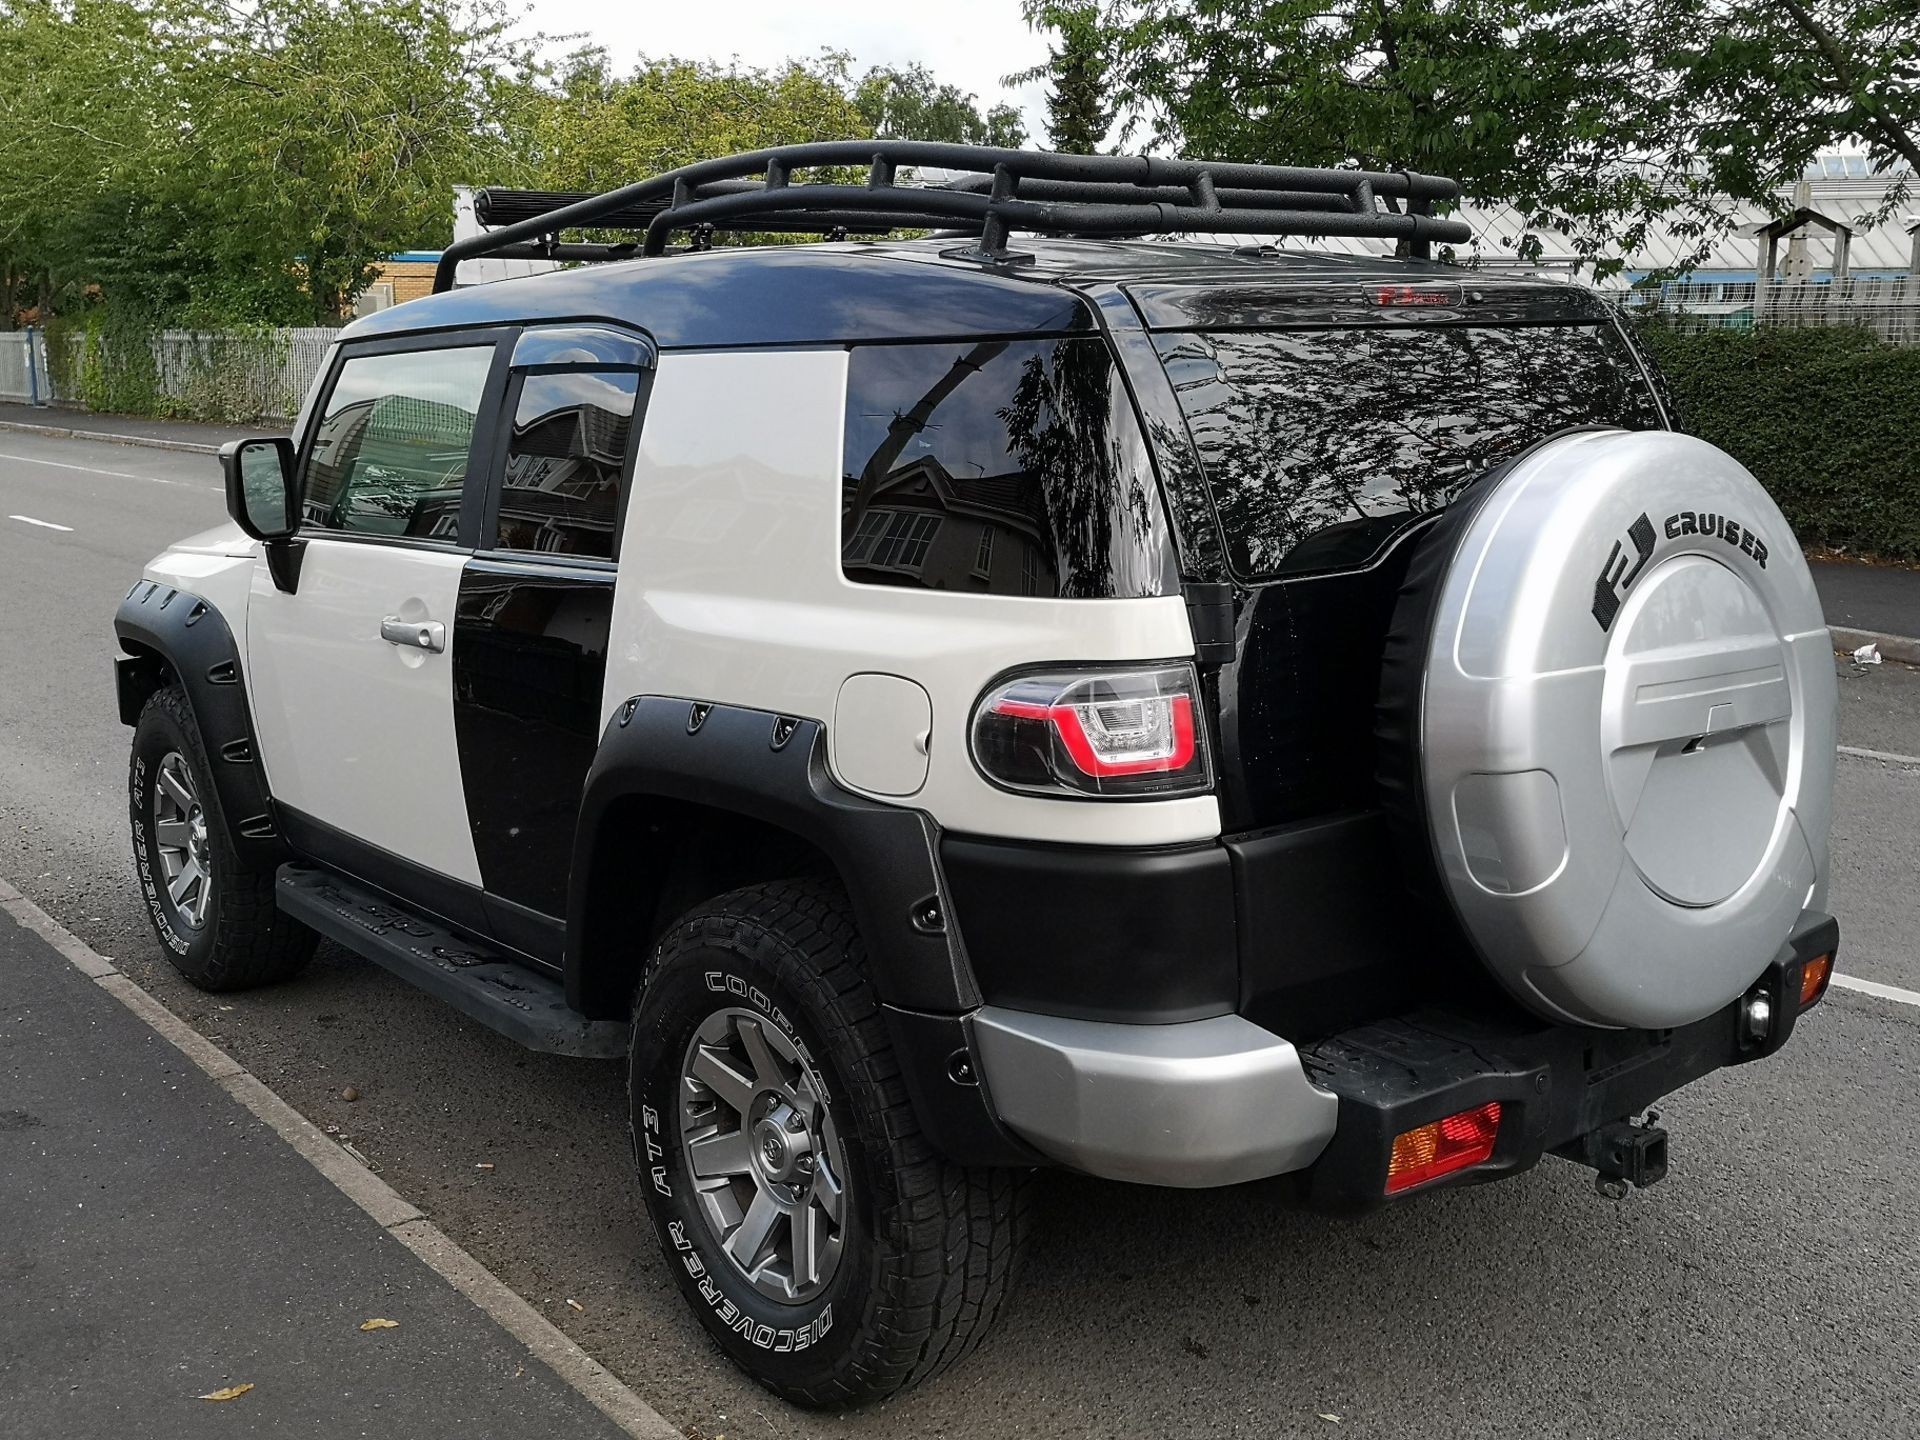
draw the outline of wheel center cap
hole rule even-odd
[[[798,1113],[785,1104],[779,1104],[754,1126],[751,1132],[754,1160],[762,1175],[770,1182],[793,1185],[801,1175],[805,1164],[804,1158],[812,1151],[812,1139]]]

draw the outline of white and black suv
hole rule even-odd
[[[536,1049],[628,1060],[638,1179],[671,1271],[718,1345],[761,1382],[803,1405],[878,1397],[944,1369],[981,1339],[1012,1283],[1034,1166],[1195,1188],[1284,1175],[1303,1202],[1348,1211],[1528,1169],[1548,1151],[1592,1167],[1611,1194],[1665,1173],[1666,1133],[1639,1112],[1695,1077],[1776,1051],[1828,981],[1838,932],[1825,910],[1836,696],[1830,644],[1806,565],[1776,505],[1733,459],[1673,430],[1660,387],[1608,310],[1583,288],[1430,260],[1466,228],[1433,212],[1456,188],[1438,178],[846,141],[717,160],[600,197],[487,195],[493,230],[446,252],[438,292],[345,330],[290,439],[241,441],[223,454],[234,522],[155,558],[117,614],[135,856],[155,930],[183,975],[212,990],[285,979],[330,937]],[[1137,239],[1185,231],[1399,238],[1398,259]],[[458,262],[481,253],[597,263],[457,290]],[[713,228],[824,234],[825,244],[711,247]],[[940,186],[904,183],[906,165],[966,172]],[[891,226],[965,231],[890,241]]]

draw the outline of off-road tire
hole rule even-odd
[[[277,910],[274,869],[251,867],[236,851],[212,778],[212,767],[184,690],[174,684],[157,690],[148,700],[135,727],[129,771],[129,807],[135,866],[149,920],[171,964],[195,987],[215,993],[271,984],[294,976],[307,964],[317,945],[318,935]],[[205,816],[210,890],[200,927],[189,926],[168,898],[156,837],[154,787],[159,767],[169,753],[183,757]]]
[[[667,931],[651,957],[633,1015],[630,1052],[632,1134],[643,1194],[673,1277],[718,1346],[754,1379],[796,1405],[834,1408],[880,1398],[941,1373],[977,1347],[1010,1291],[1029,1218],[1030,1171],[961,1168],[936,1153],[922,1135],[865,966],[863,946],[843,892],[829,881],[791,880],[738,889],[690,912]],[[823,1293],[790,1305],[765,1297],[725,1253],[695,1199],[680,1129],[682,1073],[695,1030],[728,1008],[750,1009],[793,1043],[820,1074],[846,1155],[851,1220],[842,1231],[844,1248]]]

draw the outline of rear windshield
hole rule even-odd
[[[1351,329],[1162,333],[1155,339],[1204,466],[1235,575],[1250,582],[1364,565],[1418,516],[1442,508],[1476,476],[1535,442],[1567,427],[1596,424],[1648,430],[1664,424],[1641,370],[1613,327],[1593,324],[1496,328],[1431,324]]]

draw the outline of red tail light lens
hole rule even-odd
[[[1394,1194],[1484,1162],[1491,1157],[1496,1144],[1501,1114],[1500,1102],[1492,1102],[1400,1134],[1393,1143],[1385,1189],[1387,1194]]]
[[[1046,673],[1016,677],[990,689],[976,708],[972,730],[974,755],[984,774],[1003,787],[1037,793],[1130,797],[1178,795],[1205,791],[1212,785],[1196,676],[1190,664],[1135,671]]]

